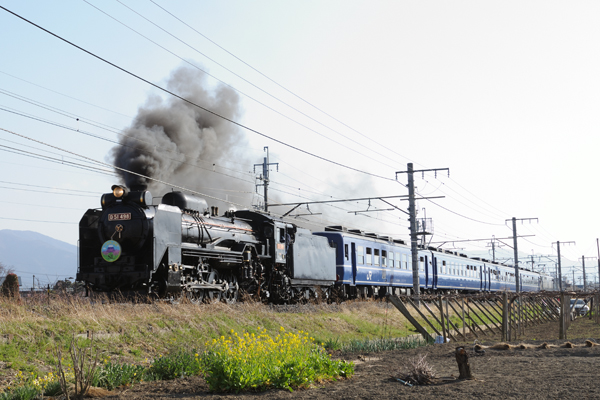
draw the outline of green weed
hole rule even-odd
[[[417,339],[375,339],[353,340],[342,346],[341,350],[344,352],[379,352],[391,350],[410,349],[427,345],[427,342],[419,338]]]
[[[119,386],[132,384],[149,379],[144,379],[147,374],[147,368],[143,366],[130,364],[122,364],[105,361],[100,368],[97,369],[92,380],[92,386],[101,387],[111,390]]]
[[[211,390],[218,391],[265,390],[272,387],[291,390],[298,387],[303,387],[325,379],[335,379],[339,377],[350,377],[353,373],[353,364],[342,361],[334,361],[308,334],[301,331],[297,334],[289,333],[282,327],[279,334],[275,338],[268,335],[266,330],[259,331],[258,335],[247,333],[240,336],[232,329],[230,337],[223,336],[205,344],[208,349],[201,356],[201,369]]]

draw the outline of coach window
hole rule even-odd
[[[357,257],[357,263],[360,264],[364,264],[364,250],[363,246],[358,246],[356,247]]]
[[[377,266],[381,265],[380,264],[380,250],[378,249],[374,249],[374,257],[373,264]]]
[[[372,265],[372,249],[368,247],[366,249],[366,264],[371,265]]]
[[[394,257],[394,253],[390,251],[389,254],[389,265],[391,268],[395,268]]]
[[[386,267],[387,265],[387,251],[383,249],[381,253],[382,259],[381,258],[382,266]]]
[[[419,259],[419,269],[420,271],[424,271],[424,259],[425,258],[421,257]]]
[[[285,241],[285,232],[284,228],[278,228],[279,232],[279,239],[280,243],[284,243]]]
[[[344,251],[345,259],[348,260],[349,260],[349,249],[348,244],[344,244]]]

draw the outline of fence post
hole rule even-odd
[[[448,305],[449,301],[447,297],[446,300],[446,314],[447,330],[449,334],[450,332],[450,322],[451,324],[449,313]]]
[[[561,299],[560,308],[559,329],[559,339],[563,340],[566,338],[565,331],[566,331],[565,326],[565,321],[566,323],[565,316],[566,312],[565,307],[565,294],[561,293],[560,297]]]
[[[502,341],[507,341],[508,333],[509,318],[508,301],[508,296],[507,292],[503,292],[502,301],[503,305],[502,320]]]
[[[431,336],[426,330],[426,329],[417,322],[415,318],[413,318],[408,310],[401,300],[397,297],[390,294],[388,294],[387,297],[390,301],[412,324],[423,337],[427,343],[431,343],[435,341]]]
[[[442,296],[439,296],[439,306],[441,317],[441,322],[443,334],[444,343],[446,343],[447,339],[446,328],[444,318],[444,313]]]
[[[466,337],[466,333],[465,320],[465,311],[464,302],[464,298],[461,298],[462,317],[463,331],[463,337],[467,338]]]

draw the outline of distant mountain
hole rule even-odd
[[[12,269],[21,279],[22,286],[29,289],[33,283],[33,274],[36,278],[35,285],[44,287],[48,284],[52,284],[59,280],[75,276],[77,269],[77,247],[33,231],[0,230],[0,262],[6,267]]]

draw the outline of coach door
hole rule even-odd
[[[480,269],[480,291],[484,291],[485,289],[486,275],[486,269],[484,264]]]
[[[425,287],[426,289],[431,287],[431,276],[429,262],[429,258],[426,254],[424,257],[424,263],[425,283]]]
[[[433,277],[433,281],[432,285],[433,289],[437,289],[438,281],[438,261],[436,256],[432,255],[432,267]]]
[[[352,273],[352,283],[350,284],[355,285],[356,283],[357,267],[356,246],[354,242],[352,242],[351,245],[351,253]]]

